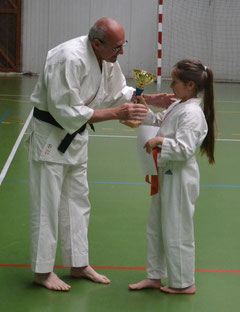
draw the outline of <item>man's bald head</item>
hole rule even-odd
[[[117,36],[120,35],[124,34],[124,30],[121,24],[119,23],[115,20],[111,18],[107,18],[106,17],[99,19],[91,28],[89,32],[89,38],[91,42],[95,39],[98,39],[104,42],[106,41],[110,41]]]
[[[123,54],[123,47],[126,41],[125,38],[125,33],[123,27],[115,20],[111,18],[101,18],[94,24],[90,30],[89,35],[89,39],[93,48],[95,54],[98,60],[101,69],[103,61],[115,63],[117,60],[119,54]]]

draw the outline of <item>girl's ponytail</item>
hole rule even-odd
[[[215,138],[215,117],[214,100],[213,79],[213,74],[211,69],[205,67],[205,71],[206,79],[205,77],[204,96],[204,109],[203,109],[207,123],[208,127],[208,132],[200,148],[201,154],[201,155],[206,154],[208,158],[209,164],[214,164],[215,162],[214,156]]]
[[[174,66],[177,72],[177,77],[182,81],[186,83],[190,81],[194,82],[196,86],[196,95],[200,92],[204,92],[203,103],[204,101],[204,109],[203,109],[206,120],[208,127],[208,131],[207,135],[201,145],[200,150],[201,155],[206,154],[207,157],[210,164],[214,164],[215,162],[214,156],[215,138],[215,118],[214,101],[213,78],[213,74],[211,69],[204,66],[202,64],[200,61],[191,59],[185,59],[180,61]]]

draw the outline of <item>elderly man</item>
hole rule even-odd
[[[141,104],[124,103],[131,99],[134,89],[128,87],[117,60],[118,55],[123,53],[123,47],[126,41],[124,29],[117,21],[107,18],[102,18],[91,28],[88,36],[83,36],[63,43],[49,51],[44,68],[31,97],[31,101],[34,107],[34,117],[32,121],[32,133],[30,139],[30,194],[31,216],[31,263],[34,274],[34,282],[52,290],[66,291],[70,290],[70,286],[63,281],[53,272],[58,236],[58,227],[60,231],[63,265],[71,268],[70,275],[77,278],[87,278],[95,282],[106,284],[110,283],[108,278],[95,272],[89,265],[87,236],[90,208],[88,197],[87,168],[87,161],[88,131],[86,125],[108,120],[134,120],[143,121],[147,112],[146,107]],[[108,108],[99,109],[103,105]]]

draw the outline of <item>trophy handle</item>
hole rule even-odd
[[[142,94],[143,90],[143,89],[136,88],[136,96],[140,96]]]

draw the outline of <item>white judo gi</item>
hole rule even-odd
[[[152,201],[147,228],[147,275],[149,279],[159,279],[168,278],[169,286],[175,288],[184,288],[194,284],[195,258],[195,249],[193,219],[195,204],[199,194],[200,180],[199,171],[195,156],[196,149],[200,146],[206,135],[208,130],[206,120],[200,105],[202,99],[194,98],[182,103],[177,101],[169,106],[167,110],[161,113],[154,114],[150,109],[144,122],[145,125],[160,126],[157,136],[163,136],[164,140],[157,160],[158,164],[159,192],[152,197]]]
[[[54,264],[58,237],[58,228],[60,229],[63,265],[71,267],[81,267],[89,265],[88,252],[88,241],[87,236],[90,208],[88,197],[87,168],[88,152],[88,129],[76,136],[64,154],[58,151],[58,146],[67,133],[72,134],[91,118],[95,109],[101,108],[99,106],[111,107],[119,105],[131,99],[134,89],[128,86],[118,63],[102,62],[102,73],[87,35],[70,40],[49,51],[47,57],[44,69],[32,94],[31,99],[33,106],[40,110],[49,112],[64,129],[59,128],[40,120],[33,118],[31,126],[30,145],[30,194],[31,216],[31,263],[33,271],[39,273],[52,272]]]

